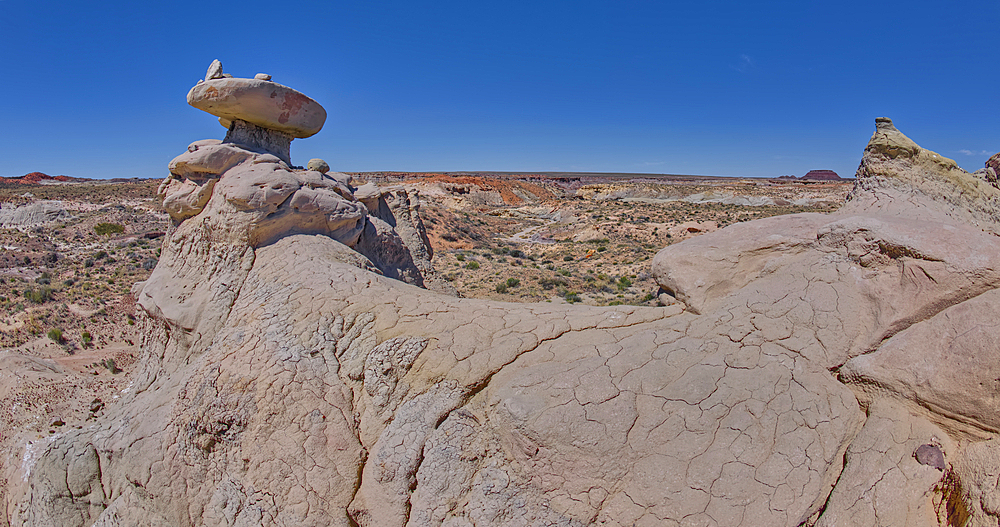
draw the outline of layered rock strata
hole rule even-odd
[[[1000,244],[986,215],[988,191],[955,199],[948,185],[977,189],[974,177],[907,146],[882,121],[863,158],[851,204],[836,215],[800,214],[739,224],[668,247],[657,255],[653,268],[666,292],[681,301],[663,308],[514,304],[448,297],[393,279],[376,247],[397,237],[409,248],[420,239],[416,209],[397,193],[394,208],[380,191],[289,169],[273,156],[206,142],[175,160],[164,193],[177,223],[154,275],[140,288],[145,358],[132,386],[95,426],[60,434],[25,451],[22,463],[7,465],[6,517],[12,525],[340,525],[381,526],[592,525],[986,525],[1000,518],[999,455],[994,395],[996,325],[989,320],[1000,279]]]

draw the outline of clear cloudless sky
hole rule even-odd
[[[1000,149],[1000,3],[996,1],[663,1],[337,1],[106,1],[0,0],[0,105],[0,175],[15,176],[34,171],[82,177],[165,177],[167,163],[194,140],[225,136],[215,118],[187,105],[184,96],[217,57],[236,78],[264,72],[320,102],[329,112],[325,128],[313,138],[294,140],[291,154],[296,165],[318,156],[340,171],[587,171],[759,176],[801,175],[812,169],[833,169],[843,176],[853,176],[877,116],[888,116],[910,138],[974,171]]]

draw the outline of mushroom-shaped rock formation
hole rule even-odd
[[[327,115],[325,109],[316,101],[296,90],[271,81],[269,75],[259,73],[252,79],[231,77],[222,73],[222,64],[217,60],[210,66],[205,80],[192,87],[187,96],[187,101],[190,105],[216,116],[229,131],[225,141],[239,144],[271,153],[290,164],[289,150],[291,139],[312,137],[322,129]]]
[[[138,289],[145,355],[129,389],[94,422],[24,447],[6,460],[5,517],[12,525],[116,526],[133,525],[323,525],[372,527],[522,525],[900,526],[995,525],[1000,517],[1000,419],[994,414],[1000,328],[994,321],[1000,285],[1000,243],[982,214],[992,195],[987,188],[954,200],[951,190],[979,180],[916,146],[881,120],[861,164],[851,202],[835,214],[795,214],[738,224],[666,247],[656,257],[653,269],[664,289],[680,301],[664,307],[515,304],[445,296],[389,277],[410,277],[394,263],[421,259],[418,208],[409,192],[363,185],[350,195],[320,172],[293,170],[271,155],[203,141],[171,163],[177,180],[190,181],[170,203],[185,203],[152,277]]]

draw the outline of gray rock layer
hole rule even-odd
[[[35,202],[20,206],[6,206],[0,209],[0,228],[30,227],[58,221],[67,221],[73,218],[72,214],[64,209],[60,201],[35,201]]]

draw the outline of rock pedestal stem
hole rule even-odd
[[[236,119],[231,122],[228,132],[223,143],[231,143],[244,146],[254,150],[261,150],[274,155],[290,165],[290,144],[293,139],[291,135],[278,131],[265,128],[242,120]]]

